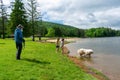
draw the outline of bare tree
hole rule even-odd
[[[37,18],[37,13],[38,15],[37,8],[37,1],[35,0],[28,0],[29,9],[28,10],[28,15],[30,16],[30,20],[32,28],[32,38],[33,36],[32,40],[35,41],[35,21]]]

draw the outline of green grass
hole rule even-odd
[[[21,60],[16,60],[16,50],[14,41],[11,39],[6,39],[4,40],[0,39],[0,80],[97,80],[97,79],[88,74],[87,74],[82,70],[78,67],[64,55],[63,55],[59,52],[60,53],[56,53],[55,48],[55,44],[51,43],[42,43],[38,42],[26,41],[26,46],[23,50],[21,56]]]

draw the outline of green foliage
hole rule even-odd
[[[94,32],[95,34],[95,28],[90,28],[92,29],[87,29],[85,32],[85,36],[88,37],[94,37],[95,36]]]
[[[60,27],[53,27],[53,28],[55,32],[55,36],[57,37],[61,37],[62,35],[62,31]]]
[[[35,27],[36,33],[37,34],[41,36],[45,36],[48,32],[47,28],[45,27],[47,26],[42,25],[42,21],[41,23],[39,22],[35,23],[37,24],[37,27]]]
[[[86,29],[86,30],[85,29],[79,29],[71,26],[68,26],[69,25],[55,24],[56,23],[44,22],[41,24],[47,28],[48,28],[48,30],[49,30],[49,28],[53,28],[52,30],[48,31],[47,36],[48,36],[49,33],[49,36],[54,36],[54,37],[64,37],[65,36],[65,37],[112,37],[112,36],[120,36],[120,30],[114,30],[110,28],[100,27],[99,28],[91,28],[91,29]],[[49,32],[52,31],[52,34]],[[53,35],[53,32],[55,32],[54,35]],[[54,29],[54,31],[52,31]]]
[[[48,28],[48,30],[49,30],[49,28],[53,28],[55,32],[54,34],[56,34],[54,35],[55,37],[63,37],[64,35],[65,37],[84,37],[84,30],[83,29],[79,29],[71,26],[68,26],[69,25],[55,24],[56,23],[44,22],[41,24],[47,28]],[[49,31],[48,32],[49,32]]]
[[[16,55],[16,51],[15,44],[13,40],[7,39],[4,40],[0,39],[0,51],[1,49],[0,56],[0,80],[97,80],[97,79],[88,74],[87,74],[77,66],[65,56],[60,53],[61,52],[56,53],[55,50],[55,44],[48,43],[44,43],[28,41],[27,40],[26,38],[26,47],[24,48],[23,49],[21,56],[21,60],[17,60],[15,59]]]
[[[0,16],[0,37],[2,33],[2,18]]]
[[[120,30],[117,30],[116,33],[117,36],[120,36]]]
[[[45,35],[48,37],[54,37],[55,35],[55,30],[53,28],[49,28],[48,31],[49,32]]]
[[[102,27],[98,28],[92,28],[85,31],[85,36],[88,37],[110,37],[117,36],[119,34],[119,30],[117,33],[116,31],[111,29],[112,28],[107,28]]]
[[[24,31],[23,33],[24,35],[25,36],[29,36],[29,27],[28,26],[26,13],[23,2],[21,1],[23,0],[15,0],[14,6],[13,7],[12,12],[10,16],[10,22],[11,32],[13,33],[15,29],[18,24],[22,24],[24,26],[24,30],[23,28]]]

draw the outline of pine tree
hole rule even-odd
[[[30,35],[29,30],[30,32],[29,28],[30,29],[28,26],[27,18],[26,13],[26,9],[25,11],[24,5],[22,1],[23,0],[15,0],[13,7],[12,12],[10,16],[10,24],[12,33],[13,33],[17,25],[22,24],[24,26],[23,33],[24,36],[29,36]]]

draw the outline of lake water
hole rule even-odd
[[[81,39],[81,38],[76,41],[77,42],[71,43],[66,45],[70,51],[70,54],[69,55],[73,56],[77,56],[78,58],[77,51],[78,49],[82,48],[93,49],[94,53],[90,59],[85,58],[84,60],[83,60],[86,65],[94,68],[100,71],[106,75],[112,80],[120,80],[120,37],[110,37],[106,38],[89,38]]]

